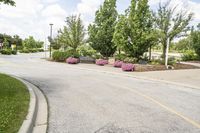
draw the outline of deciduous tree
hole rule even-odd
[[[89,31],[89,42],[92,47],[97,51],[101,53],[104,57],[108,57],[112,56],[115,52],[116,51],[116,47],[112,41],[116,23],[117,15],[116,4],[116,0],[105,0],[103,4],[100,8],[96,13],[94,24],[91,24],[88,29]]]

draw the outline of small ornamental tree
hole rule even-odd
[[[75,51],[77,50],[78,46],[80,46],[84,44],[85,43],[84,36],[85,38],[85,33],[83,24],[81,19],[80,16],[69,16],[68,18],[67,16],[65,23],[66,21],[66,26],[64,26],[64,28],[59,30],[58,33],[59,33],[56,39],[54,39],[55,41],[55,45],[57,42],[57,46],[62,46],[67,48],[71,48]],[[59,44],[61,45],[58,45]]]
[[[112,41],[116,23],[117,15],[116,4],[116,0],[105,0],[103,4],[100,8],[96,13],[96,17],[94,23],[94,24],[89,25],[88,29],[89,33],[89,42],[90,44],[96,51],[101,53],[104,57],[108,57],[112,56],[115,52],[116,51],[116,47]]]
[[[158,12],[156,13],[155,14],[156,27],[159,31],[159,38],[163,46],[163,56],[165,61],[165,65],[167,66],[168,58],[168,51],[170,46],[169,46],[171,42],[175,37],[184,36],[189,29],[188,27],[189,23],[192,19],[193,15],[192,13],[187,14],[189,13],[182,11],[176,12],[176,7],[170,7],[170,4],[171,0],[169,0],[166,4],[162,5],[160,2]]]

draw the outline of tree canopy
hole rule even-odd
[[[155,17],[156,27],[159,31],[159,39],[163,46],[163,55],[164,59],[166,59],[167,43],[168,39],[169,40],[169,44],[175,37],[178,37],[186,35],[186,34],[189,29],[189,27],[188,26],[190,21],[192,20],[193,14],[185,11],[177,11],[177,6],[174,7],[170,6],[170,2],[171,2],[170,0],[164,4],[159,3],[159,8],[154,17]]]
[[[116,47],[112,41],[116,23],[117,17],[117,13],[118,15],[116,8],[116,0],[105,0],[103,4],[100,8],[96,13],[95,20],[93,24],[89,25],[88,31],[89,37],[89,42],[92,47],[97,51],[101,53],[104,57],[108,57],[112,56],[115,52],[116,51]]]
[[[12,0],[0,0],[0,5],[1,3],[13,6],[15,6],[15,2]]]
[[[72,16],[67,17],[65,23],[66,21],[66,26],[64,26],[62,30],[61,28],[58,32],[59,33],[57,37],[54,39],[54,46],[56,46],[55,44],[60,45],[58,46],[69,47],[75,50],[77,49],[77,47],[85,43],[85,32],[83,24],[81,19],[80,16],[76,16],[72,15]]]

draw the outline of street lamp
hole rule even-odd
[[[52,30],[53,24],[52,23],[48,25],[50,25],[50,59],[51,57],[51,51],[52,39]]]

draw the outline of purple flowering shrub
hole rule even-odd
[[[97,59],[99,60],[96,60],[96,65],[104,66],[104,65],[108,64],[108,60],[101,59]]]
[[[115,62],[113,65],[114,67],[121,68],[123,63],[123,61],[118,61],[120,60],[116,61]]]
[[[122,66],[122,70],[125,71],[134,71],[135,70],[135,66],[133,64],[129,63],[123,63]]]
[[[79,59],[70,57],[68,58],[67,58],[66,62],[69,64],[78,64],[79,63]]]

